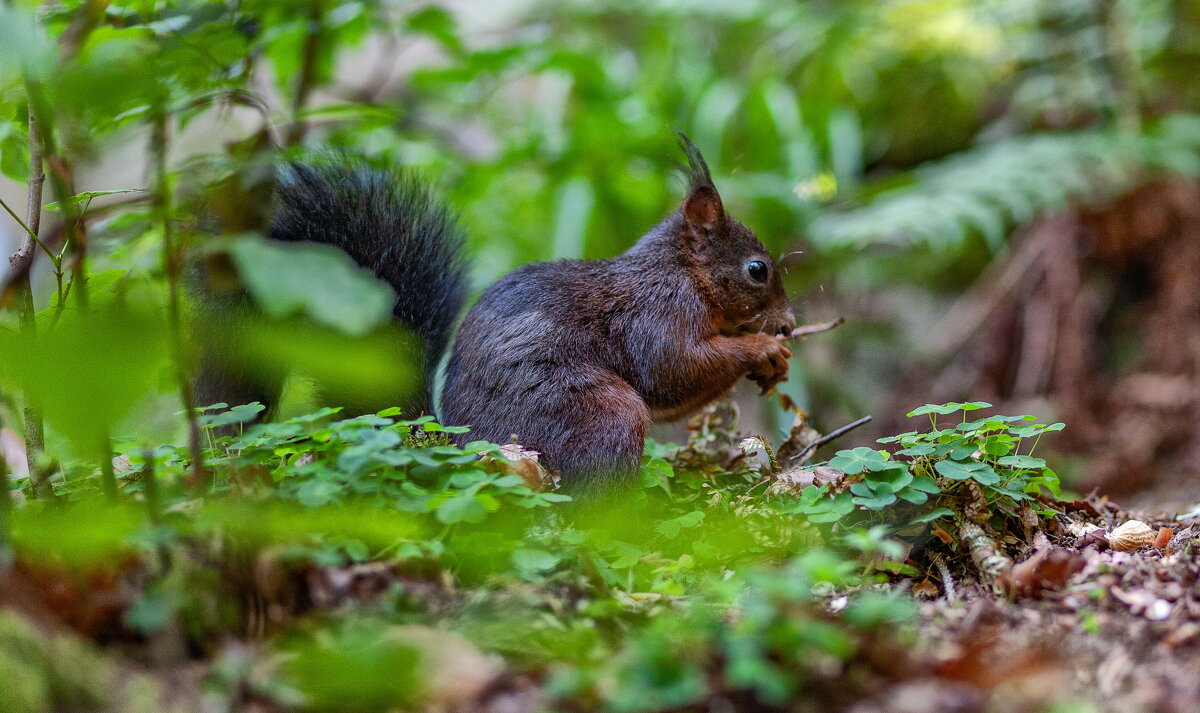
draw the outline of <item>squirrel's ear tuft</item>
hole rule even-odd
[[[709,230],[713,229],[724,223],[725,217],[720,197],[712,181],[709,169],[699,150],[681,130],[673,128],[678,137],[680,145],[688,160],[688,172],[690,187],[689,195],[685,200],[681,210],[689,224]]]
[[[713,186],[709,169],[699,150],[682,131],[677,128],[672,127],[679,139],[679,144],[688,159],[688,172],[691,190],[703,186]]]

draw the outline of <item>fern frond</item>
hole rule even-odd
[[[809,228],[813,241],[823,247],[863,247],[874,244],[922,245],[939,250],[956,250],[972,235],[981,235],[995,250],[1002,246],[1012,228],[1039,215],[1063,209],[1071,205],[1100,203],[1146,182],[1170,173],[1200,178],[1200,115],[1178,114],[1163,119],[1151,130],[1136,134],[1107,130],[1093,130],[1025,135],[974,148],[915,170],[903,185],[882,191],[862,207],[823,214]]]

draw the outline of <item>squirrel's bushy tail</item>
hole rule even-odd
[[[362,412],[398,405],[408,411],[432,412],[431,387],[440,358],[447,346],[466,297],[467,279],[464,238],[453,215],[428,186],[403,169],[378,168],[361,159],[338,154],[316,163],[285,165],[278,176],[275,207],[266,236],[278,241],[309,241],[339,247],[357,263],[391,286],[397,295],[392,315],[397,323],[421,339],[422,393],[378,393],[358,403],[337,403],[354,411]],[[251,330],[256,311],[247,295],[218,296],[208,289],[202,272],[195,291],[202,323],[232,326],[204,345],[195,391],[198,404],[263,402],[270,410],[277,405],[286,367],[257,369],[238,354],[237,339],[228,339],[231,330]],[[412,340],[405,335],[397,345],[398,368],[411,368],[405,354],[412,354]]]
[[[424,340],[425,372],[431,375],[445,349],[466,296],[467,276],[463,235],[453,215],[428,187],[406,171],[369,166],[363,161],[343,157],[334,162],[311,165],[291,164],[284,169],[278,189],[278,206],[268,231],[269,238],[286,241],[310,241],[336,246],[393,288],[396,294],[394,318]]]

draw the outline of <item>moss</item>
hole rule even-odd
[[[104,656],[88,642],[69,634],[45,632],[13,612],[0,611],[0,711],[13,713],[163,713],[161,687],[149,677],[124,671],[113,659]]]

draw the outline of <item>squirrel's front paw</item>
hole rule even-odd
[[[753,359],[749,368],[748,378],[758,384],[762,389],[761,394],[765,394],[778,383],[787,379],[788,371],[788,360],[793,355],[780,341],[764,334],[755,334],[748,337],[754,344],[752,351]]]

